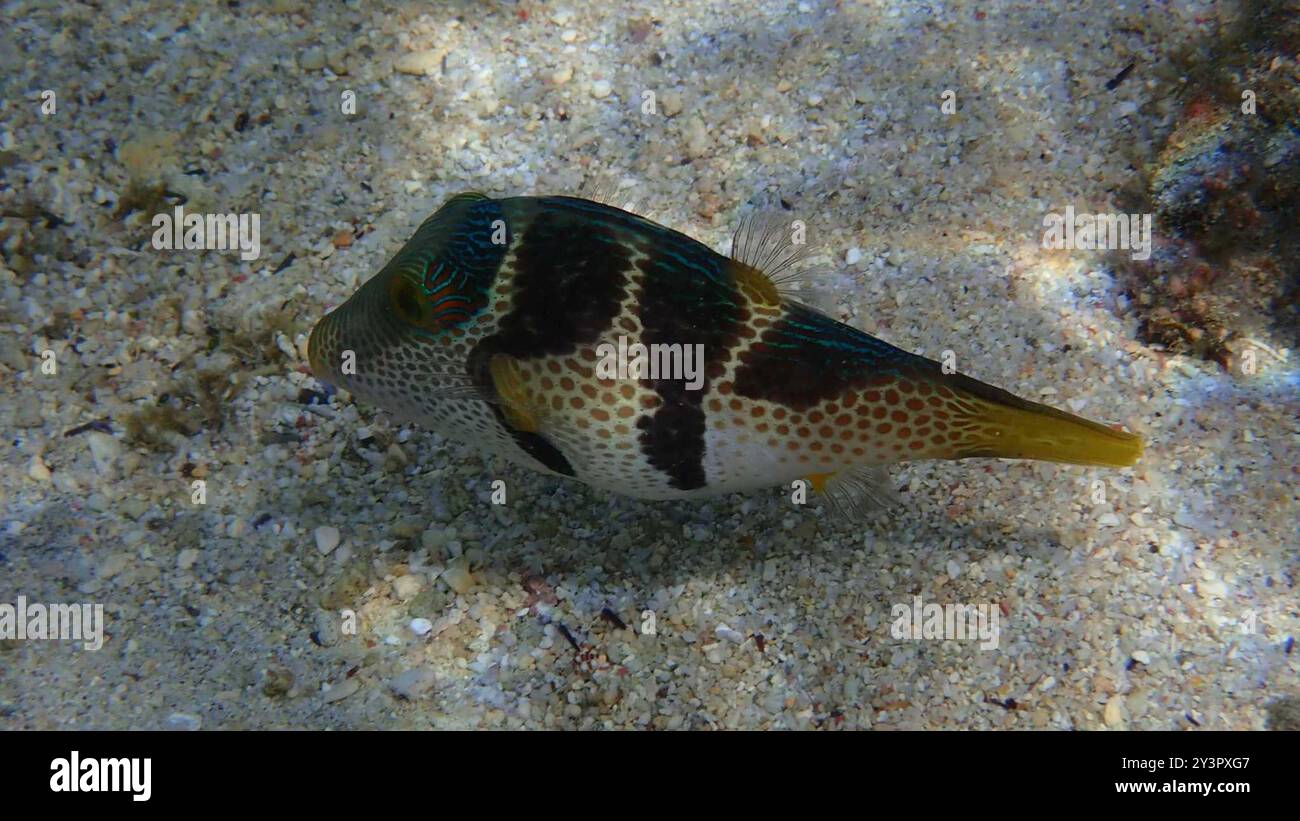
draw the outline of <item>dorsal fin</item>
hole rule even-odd
[[[608,171],[586,178],[575,196],[605,205],[620,209],[644,218],[649,218],[637,208],[637,204],[632,197],[620,194],[621,189],[625,187],[620,179]]]
[[[585,178],[578,188],[575,196],[606,205],[616,205],[618,187],[618,180],[607,174],[599,175]]]
[[[780,283],[783,276],[798,270],[800,261],[807,256],[807,243],[797,243],[792,221],[769,211],[743,217],[734,236],[730,256],[734,261],[762,272],[776,283]]]
[[[737,266],[737,277],[742,288],[765,297],[761,300],[767,304],[778,304],[782,298],[803,303],[809,288],[828,273],[824,266],[813,263],[811,246],[806,242],[806,226],[785,214],[773,211],[762,211],[743,217],[733,237],[730,257]]]

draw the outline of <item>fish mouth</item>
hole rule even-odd
[[[308,341],[308,360],[312,373],[318,380],[338,386],[338,373],[328,364],[335,359],[337,338],[334,333],[336,321],[334,317],[334,312],[330,312],[314,325]]]

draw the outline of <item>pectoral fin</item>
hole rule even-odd
[[[497,354],[489,360],[489,372],[493,386],[499,400],[502,413],[507,423],[516,430],[527,433],[538,433],[541,428],[541,403],[524,382],[518,361],[509,355]]]

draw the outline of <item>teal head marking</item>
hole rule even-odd
[[[376,279],[385,281],[389,304],[397,319],[413,329],[430,333],[463,324],[486,305],[486,295],[506,250],[505,222],[498,203],[480,194],[463,194],[452,198],[430,218]]]

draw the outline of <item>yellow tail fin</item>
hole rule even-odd
[[[1126,467],[1135,464],[1145,451],[1142,438],[1042,404],[1022,399],[1013,394],[961,374],[945,376],[943,384],[955,393],[951,409],[963,436],[955,454],[956,458],[983,457],[1030,459],[1084,465]]]
[[[1018,399],[1017,405],[994,403],[982,399],[973,401],[977,411],[968,417],[974,423],[972,452],[963,452],[962,456],[982,456],[1040,460],[1085,465],[1124,467],[1134,465],[1144,452],[1143,438],[1040,404]]]

